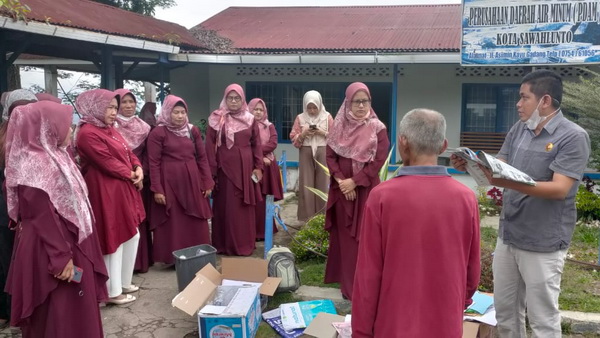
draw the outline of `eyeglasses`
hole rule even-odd
[[[367,99],[362,99],[364,100],[352,100],[351,103],[356,106],[360,106],[361,105],[366,106],[370,104],[371,100]]]
[[[240,96],[234,96],[236,97],[231,96],[227,96],[226,99],[227,101],[232,102],[236,101],[238,102],[242,100]]]

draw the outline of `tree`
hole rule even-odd
[[[587,131],[590,137],[592,151],[590,159],[590,164],[600,171],[600,110],[597,109],[600,107],[600,73],[586,69],[587,76],[581,76],[578,81],[565,81],[563,97],[562,108],[566,111],[566,115],[577,123]]]
[[[154,16],[156,8],[168,8],[172,7],[176,4],[174,0],[94,0],[94,1],[108,5],[121,8],[130,11],[149,16]]]

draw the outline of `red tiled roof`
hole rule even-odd
[[[54,25],[64,26],[97,32],[165,43],[170,43],[184,47],[193,48],[204,48],[200,42],[192,36],[185,27],[169,22],[142,15],[92,1],[86,0],[22,0],[22,3],[26,4],[31,8],[31,12],[26,15],[28,19],[41,22],[47,22]]]
[[[461,28],[461,5],[415,5],[411,6],[310,7],[231,7],[198,25],[205,29],[214,30],[218,35],[233,40],[233,47],[243,50],[262,51],[276,51],[280,50],[297,51],[301,50],[346,51],[399,51],[422,52],[456,52],[460,50]]]

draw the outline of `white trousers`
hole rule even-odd
[[[528,251],[519,249],[511,245],[506,245],[498,238],[493,261],[494,289],[494,301],[499,336],[503,338],[526,338],[525,323],[526,312],[529,319],[529,323],[533,333],[532,337],[547,338],[561,338],[561,321],[558,306],[558,300],[560,292],[560,284],[567,251],[563,250],[546,253]]]
[[[109,297],[112,298],[121,295],[123,286],[127,287],[131,285],[140,236],[138,231],[131,239],[121,244],[115,252],[111,254],[103,256],[104,260],[109,276],[107,283]]]

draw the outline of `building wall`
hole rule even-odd
[[[245,87],[246,82],[256,81],[275,82],[352,82],[356,81],[369,82],[392,82],[393,65],[255,65],[223,65],[213,64],[209,65],[191,64],[171,71],[171,85],[172,93],[183,97],[190,107],[190,121],[196,121],[202,119],[206,119],[213,110],[217,109],[223,97],[226,86],[232,83],[237,83]],[[279,158],[285,149],[289,161],[298,161],[298,150],[290,144],[280,144],[274,154]],[[338,107],[326,107],[330,112],[337,111]]]
[[[393,82],[393,64],[371,64],[359,65],[355,64],[299,65],[231,65],[209,64],[190,64],[171,71],[171,86],[173,93],[186,99],[190,107],[191,122],[206,119],[210,113],[218,107],[222,99],[224,88],[231,83],[237,83],[245,87],[246,82],[252,81],[295,82],[352,82],[356,81],[369,82]],[[416,108],[429,108],[441,112],[446,118],[449,147],[454,148],[460,145],[461,122],[463,93],[463,84],[481,83],[486,84],[519,84],[525,72],[524,67],[462,67],[457,64],[398,64],[397,91],[396,131],[402,117],[410,110]],[[282,151],[286,151],[288,161],[298,161],[298,151],[290,144],[280,144],[275,153],[280,159]],[[575,68],[569,67],[549,67],[563,76],[564,80],[572,80],[582,73]],[[327,107],[330,112],[336,111],[339,107]],[[393,136],[392,143],[396,143],[396,136]]]

